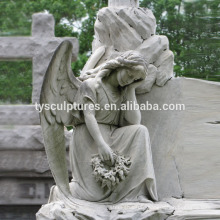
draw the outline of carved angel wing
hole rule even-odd
[[[62,42],[55,52],[50,63],[46,73],[41,91],[40,102],[42,106],[44,105],[43,110],[40,115],[45,147],[49,165],[56,183],[60,190],[67,198],[71,198],[71,195],[69,187],[69,182],[67,166],[66,161],[66,154],[64,132],[64,125],[71,125],[73,118],[70,111],[69,113],[64,109],[60,110],[62,104],[62,108],[63,107],[73,103],[75,95],[81,83],[78,79],[74,77],[71,68],[71,64],[72,44],[68,40]],[[44,107],[47,105],[50,109]],[[58,107],[59,104],[59,110],[54,107]]]

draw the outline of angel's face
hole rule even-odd
[[[145,79],[144,78],[144,67],[140,66],[136,66],[138,67],[130,68],[119,68],[117,72],[117,79],[120,86],[123,87],[127,86],[131,84],[136,81]]]

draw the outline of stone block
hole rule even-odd
[[[36,212],[40,209],[41,205],[26,205],[28,204],[23,205],[17,204],[19,205],[2,205],[0,208],[0,219],[9,220],[15,219],[30,220],[36,220],[36,215],[35,217]]]
[[[42,174],[50,170],[49,169],[49,168],[45,151],[11,151],[7,150],[9,151],[1,151],[0,158],[0,172],[2,173],[19,172],[23,172],[24,177],[25,176],[24,172],[30,172]]]
[[[141,94],[146,93],[151,91],[152,87],[154,84],[156,80],[157,76],[158,70],[154,65],[150,64],[148,68],[148,74],[143,83],[143,84],[136,89],[136,94]]]
[[[47,202],[49,195],[50,188],[54,183],[53,179],[51,178],[35,179],[7,178],[3,178],[5,179],[0,179],[0,205],[22,205],[26,204],[31,205],[40,205]]]
[[[0,105],[0,125],[40,125],[40,119],[38,111],[37,112],[34,105]]]
[[[143,41],[149,38],[155,34],[156,26],[156,22],[155,18],[153,14],[149,9],[131,8],[112,8],[107,7],[102,9],[98,12],[97,19],[95,23],[95,38],[93,46],[93,53],[100,46],[105,46],[110,47],[114,50],[119,52],[123,52],[129,50],[134,50],[141,45]],[[106,54],[104,61],[108,56],[112,54]]]
[[[173,77],[173,73],[174,57],[173,52],[169,50],[168,50],[163,53],[159,57],[155,64],[158,70],[157,73],[157,77],[156,84],[159,86],[164,86],[168,80],[172,78]]]
[[[146,103],[157,104],[162,109],[164,104],[173,104],[172,105],[184,104],[185,110],[160,110],[156,111],[150,110],[146,111],[142,111],[142,122],[149,130],[152,146],[153,158],[157,182],[158,192],[160,198],[171,197],[183,197],[189,199],[220,199],[220,190],[219,186],[220,180],[220,173],[216,171],[220,170],[219,154],[220,156],[220,116],[219,112],[220,108],[220,83],[216,83],[207,81],[184,78],[176,78],[169,81],[166,86],[162,87],[154,86],[151,92],[138,96],[139,103]]]
[[[40,125],[26,126],[4,125],[6,126],[0,126],[0,149],[3,150],[14,150],[12,149],[18,150],[18,149],[22,150],[26,149],[31,150],[44,150],[43,140],[42,133]]]
[[[32,36],[37,37],[54,37],[54,31],[55,21],[53,15],[45,13],[36,13],[32,15]]]
[[[15,125],[10,124],[6,125],[0,125],[0,150],[27,150],[32,151],[39,150],[44,151],[44,145],[42,132],[41,127],[40,125]],[[70,140],[72,132],[65,129],[66,146],[65,146],[68,151],[68,149]],[[11,122],[15,122],[16,116],[16,114],[14,118],[12,118]],[[26,119],[26,120],[28,124],[28,119]],[[18,115],[20,114],[18,111]],[[29,116],[31,117],[31,113]],[[27,114],[28,116],[28,111]]]

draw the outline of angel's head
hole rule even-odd
[[[143,80],[146,78],[147,74],[147,68],[148,64],[147,63],[144,59],[138,52],[134,51],[129,51],[124,53],[120,56],[116,58],[106,62],[99,71],[97,75],[96,76],[97,79],[101,79],[107,77],[114,77],[117,81],[119,85],[119,86],[123,87],[128,85],[136,81]]]
[[[128,67],[121,67],[117,69],[116,70],[117,80],[119,85],[122,87],[129,85],[136,81],[144,80],[146,77],[146,72],[145,68],[141,65],[136,65],[138,66]]]

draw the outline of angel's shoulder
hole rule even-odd
[[[84,81],[83,81],[79,89],[82,93],[90,91],[91,92],[95,94],[96,92],[96,79],[94,78],[90,78],[92,79],[88,79]]]
[[[96,84],[97,83],[95,78],[90,78],[92,79],[88,79],[84,81],[83,81],[80,87],[84,89],[85,88],[89,88],[93,90],[95,90]]]

